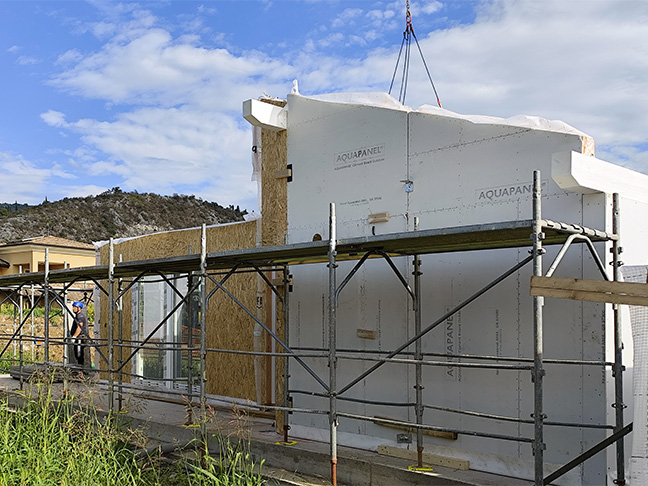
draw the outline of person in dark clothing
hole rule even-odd
[[[78,301],[73,303],[72,309],[74,316],[72,327],[70,333],[72,339],[74,356],[77,363],[82,366],[84,365],[84,352],[86,341],[88,334],[88,325],[83,303]]]

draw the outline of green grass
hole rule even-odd
[[[19,356],[13,354],[13,350],[8,349],[5,353],[0,360],[0,374],[8,374],[12,365],[19,365]],[[28,365],[33,364],[30,353],[23,353],[23,365]],[[6,343],[0,342],[0,352],[4,347]]]
[[[157,484],[149,471],[140,468],[131,449],[128,434],[116,428],[110,419],[101,422],[91,411],[76,407],[72,401],[53,401],[48,389],[35,398],[29,398],[24,406],[14,409],[5,401],[0,404],[0,484],[13,485],[70,485]]]
[[[249,447],[249,442],[243,440],[233,443],[227,438],[219,437],[219,452],[218,457],[210,455],[207,447],[203,446],[206,454],[200,464],[188,462],[183,465],[188,477],[188,484],[192,486],[206,486],[210,485],[227,486],[257,486],[262,484],[261,471],[263,464],[263,459],[258,465],[258,472],[254,472],[255,462]]]
[[[0,484],[15,486],[49,486],[54,484],[63,486],[142,485],[201,486],[211,485],[232,486],[257,486],[263,483],[259,473],[254,472],[254,464],[249,449],[249,442],[244,441],[233,444],[226,438],[221,441],[219,457],[202,456],[202,460],[183,459],[170,463],[155,455],[145,453],[146,439],[142,431],[119,427],[111,415],[99,416],[92,405],[81,405],[70,397],[66,400],[53,400],[51,382],[46,379],[37,385],[34,396],[27,396],[22,407],[11,406],[6,399],[0,400]],[[208,450],[205,443],[201,450]]]

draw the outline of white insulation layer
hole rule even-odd
[[[629,485],[638,486],[648,485],[648,307],[642,306],[629,306],[634,348],[634,371],[633,375],[634,421],[632,437],[632,449],[629,468]],[[622,270],[624,281],[646,283],[648,272],[648,266],[624,266]]]

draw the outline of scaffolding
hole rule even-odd
[[[618,194],[613,197],[613,232],[543,219],[540,172],[533,173],[533,204],[532,219],[487,224],[423,230],[402,233],[337,240],[335,205],[330,205],[330,240],[207,253],[206,226],[202,226],[200,254],[124,262],[115,262],[114,241],[110,240],[108,265],[50,271],[46,260],[44,272],[0,277],[0,285],[5,291],[5,302],[17,303],[17,296],[26,289],[35,288],[40,297],[31,303],[30,311],[7,340],[0,359],[16,339],[22,347],[24,325],[41,299],[45,305],[44,364],[50,366],[49,345],[62,343],[50,341],[47,328],[51,303],[56,302],[66,311],[66,293],[77,283],[90,283],[108,299],[108,330],[106,338],[87,337],[91,346],[97,350],[108,389],[110,410],[121,410],[126,376],[139,378],[136,373],[127,373],[125,368],[141,351],[155,349],[187,354],[187,377],[172,380],[186,383],[189,401],[199,407],[200,435],[206,434],[207,375],[206,366],[208,353],[227,353],[273,357],[283,364],[283,402],[277,405],[255,404],[262,410],[271,410],[283,417],[283,441],[289,441],[290,414],[328,414],[332,484],[337,484],[338,429],[340,420],[367,421],[416,431],[417,462],[423,466],[423,431],[470,435],[529,444],[533,450],[535,486],[549,484],[605,448],[616,444],[617,470],[615,484],[625,484],[625,458],[623,438],[633,427],[624,422],[622,345],[619,307],[614,304],[614,362],[545,359],[543,345],[543,296],[533,295],[533,357],[425,353],[421,339],[438,326],[525,266],[531,265],[534,278],[552,276],[572,244],[585,244],[604,280],[621,281],[619,205]],[[370,258],[383,258],[394,272],[411,301],[414,312],[415,335],[389,353],[378,353],[338,348],[336,339],[338,296],[357,272]],[[534,391],[532,420],[438,407],[423,402],[423,367],[448,366],[449,359],[453,366],[468,369],[514,370],[531,373]],[[530,254],[424,328],[421,321],[421,255],[476,250],[528,247]],[[611,367],[615,386],[615,424],[548,422],[543,405],[545,365],[549,364]],[[292,348],[289,339],[291,265],[325,263],[328,270],[328,346],[321,348]],[[404,364],[415,368],[415,402],[403,404],[414,409],[415,421],[400,421],[338,411],[338,402],[345,400],[384,405],[404,405],[351,398],[344,394],[381,367],[390,363]],[[273,339],[279,349],[275,352],[207,348],[206,310],[209,301],[218,291],[227,296]],[[179,300],[146,337],[136,340],[124,340],[122,298],[138,283],[155,275],[170,287]],[[608,437],[548,476],[544,476],[545,426],[588,428],[612,431]],[[242,272],[255,272],[271,290],[283,312],[283,336],[277,334],[225,287],[229,277]],[[448,428],[424,423],[424,410],[440,410],[487,419],[533,424],[533,435],[527,437]],[[198,320],[199,343],[195,343],[190,330],[187,342],[160,342],[152,346],[151,339],[181,307],[196,305],[191,297],[198,294],[200,312],[190,314]],[[302,367],[322,389],[318,396],[329,400],[326,410],[294,407],[294,399],[301,391],[289,388],[290,370],[293,366]],[[374,364],[346,384],[338,384],[341,360],[362,360]],[[610,278],[593,244],[611,242],[613,274]],[[413,257],[413,289],[393,262],[393,258]],[[543,258],[547,245],[563,245],[545,272]],[[356,261],[351,271],[338,284],[338,261]],[[307,361],[312,359],[327,361],[328,377],[319,375]],[[280,281],[273,281],[266,276],[269,271],[281,273]],[[176,283],[178,279],[187,279],[186,291],[182,292]],[[193,358],[199,361],[199,376],[193,376]],[[214,287],[208,293],[207,282]]]

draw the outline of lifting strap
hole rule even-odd
[[[427,74],[435,95],[438,106],[442,107],[440,100],[421,49],[413,27],[409,1],[407,0],[406,11],[406,27],[403,33],[403,38],[389,90],[389,94],[391,95],[392,90],[402,55],[403,55],[403,48],[405,48],[403,60],[403,65],[399,95],[398,101],[404,105],[405,101],[409,74],[409,70],[411,43],[411,39],[414,38],[417,47]]]

